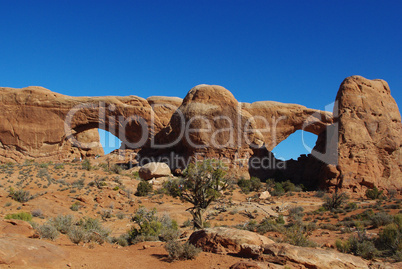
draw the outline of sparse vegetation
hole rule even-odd
[[[165,245],[165,249],[166,249],[169,255],[169,259],[174,260],[185,260],[194,259],[202,250],[198,248],[191,244],[191,243],[187,242],[183,244],[177,241],[173,240],[171,240]]]
[[[328,210],[334,210],[339,208],[345,204],[346,202],[347,204],[348,197],[346,194],[346,193],[336,191],[330,196],[327,195],[323,197],[324,201],[323,207]]]
[[[128,233],[128,243],[133,244],[143,241],[153,241],[158,240],[165,241],[177,239],[179,235],[177,221],[171,220],[168,214],[158,218],[156,209],[149,210],[144,207],[140,207],[135,214],[132,219],[136,225],[133,226]]]

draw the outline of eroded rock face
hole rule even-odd
[[[262,147],[271,149],[297,130],[302,129],[317,134],[324,131],[325,127],[333,123],[332,113],[309,109],[301,105],[285,104],[274,102],[239,103],[229,91],[221,86],[211,85],[198,85],[189,91],[177,111],[173,114],[169,124],[156,135],[156,141],[158,145],[172,145],[166,149],[153,152],[154,156],[160,156],[172,151],[185,159],[196,156],[200,158],[217,158],[229,160],[231,164],[248,172],[248,160],[254,153],[254,149]],[[144,155],[151,154],[145,150]]]
[[[339,89],[336,99],[339,109],[335,113],[339,115],[338,152],[338,163],[335,170],[333,166],[325,169],[330,173],[326,176],[327,184],[334,185],[359,192],[366,187],[372,188],[374,186],[390,189],[401,189],[402,185],[402,137],[401,116],[397,105],[391,94],[388,84],[382,80],[369,80],[359,76],[353,76],[345,79]]]
[[[153,132],[158,131],[162,125],[149,104],[145,99],[136,96],[120,97],[72,97],[59,94],[41,87],[28,87],[22,89],[0,88],[0,154],[2,162],[15,161],[21,162],[25,159],[35,159],[45,161],[61,161],[76,156],[68,139],[74,138],[77,134],[94,128],[104,128],[131,145],[135,144],[144,145],[147,141],[141,141],[142,131],[149,133],[148,139],[153,136]]]
[[[231,171],[239,176],[251,175],[266,178],[277,174],[276,169],[255,171],[250,167],[252,161],[267,157],[277,162],[270,151],[295,131],[301,129],[319,135],[314,150],[332,157],[324,161],[310,155],[301,157],[296,161],[283,162],[284,168],[280,173],[288,179],[307,185],[335,186],[362,192],[367,187],[402,188],[401,118],[397,105],[391,95],[387,82],[380,80],[370,80],[357,76],[346,78],[340,88],[336,99],[338,106],[334,114],[327,112],[311,109],[298,105],[267,101],[251,103],[239,103],[227,89],[213,85],[199,85],[190,90],[184,99],[173,97],[150,97],[146,100],[137,96],[119,97],[71,97],[55,93],[40,87],[29,87],[21,89],[0,88],[0,162],[21,161],[34,158],[39,161],[64,161],[79,157],[102,155],[103,151],[99,146],[99,138],[96,128],[106,129],[123,141],[123,147],[138,153],[138,162],[143,164],[144,157],[156,157],[152,161],[164,161],[171,156],[182,157],[182,162],[168,163],[172,171],[184,168],[190,159],[196,155],[198,159],[209,158],[219,158],[228,161]]]

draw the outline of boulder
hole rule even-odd
[[[152,162],[147,164],[146,164],[139,169],[139,175],[142,179],[147,180],[149,180],[155,178],[163,177],[167,177],[171,175],[171,171],[169,167],[166,163]]]
[[[264,200],[269,199],[271,197],[271,193],[270,195],[269,191],[265,191],[263,192],[259,195],[259,199]]]
[[[360,268],[361,269],[370,268],[364,259],[353,255],[341,253],[334,250],[305,247],[301,247],[283,243],[279,243],[277,244],[271,244],[263,246],[264,250],[264,260],[275,263],[284,264],[289,262],[301,265],[306,268],[329,269]]]
[[[255,256],[257,253],[259,254],[262,245],[275,243],[271,239],[253,232],[224,227],[217,227],[213,228],[209,228],[193,232],[189,239],[189,242],[207,252],[220,253],[224,254],[226,253],[239,254],[243,253],[245,257]]]

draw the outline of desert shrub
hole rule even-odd
[[[176,221],[171,219],[169,215],[165,214],[159,220],[162,224],[162,229],[160,233],[159,238],[161,241],[165,241],[165,242],[177,239],[179,237],[180,233],[180,231],[178,229],[178,225]]]
[[[255,231],[261,234],[264,234],[271,231],[278,231],[280,230],[281,220],[277,219],[278,220],[273,219],[265,218],[255,227]],[[282,218],[283,220],[283,217]]]
[[[112,218],[113,214],[112,215],[112,210],[110,209],[105,209],[100,212],[100,213],[102,220],[105,220],[109,218]]]
[[[165,248],[167,251],[171,260],[186,260],[193,259],[202,251],[201,249],[196,247],[190,243],[188,242],[181,244],[180,242],[172,240],[166,243]]]
[[[82,169],[85,170],[89,171],[92,170],[92,167],[89,159],[85,159],[82,163]]]
[[[298,246],[307,247],[314,247],[317,245],[316,244],[308,239],[307,234],[306,226],[304,226],[299,224],[295,224],[282,230],[285,237],[284,237],[283,241],[290,244]]]
[[[118,212],[117,214],[116,212],[116,217],[121,220],[125,218],[125,214],[122,212]]]
[[[31,213],[33,217],[43,218],[43,214],[41,209],[33,209]]]
[[[343,242],[340,240],[336,240],[335,244],[337,249],[342,252],[345,253],[351,253],[355,255],[360,256],[366,259],[372,259],[376,257],[379,253],[372,240],[370,240],[363,236],[359,235],[358,237],[354,236],[349,237],[347,241]]]
[[[291,182],[288,180],[283,182],[282,181],[282,186],[285,192],[292,192],[296,190],[296,188],[295,184]]]
[[[375,187],[371,189],[367,189],[365,194],[367,198],[373,200],[381,198],[383,194],[383,191],[379,191],[377,187],[373,186]]]
[[[21,203],[27,202],[28,201],[33,198],[30,194],[30,192],[28,191],[22,190],[18,190],[16,191],[11,187],[10,186],[9,195],[12,199]]]
[[[123,168],[119,165],[115,164],[111,166],[109,170],[109,172],[117,174],[121,174],[123,170]]]
[[[393,223],[386,226],[380,231],[379,236],[376,242],[377,247],[381,250],[382,250],[384,255],[386,256],[390,256],[395,254],[399,251],[402,251],[402,227],[397,225],[398,224]]]
[[[276,196],[280,196],[284,194],[285,192],[284,187],[283,189],[282,183],[278,182],[275,182],[274,186],[272,190],[270,190],[271,195]]]
[[[181,188],[181,183],[179,179],[175,178],[176,179],[170,179],[167,181],[163,183],[163,188],[166,192],[169,195],[173,197],[179,197],[181,194],[182,186]]]
[[[134,171],[132,174],[132,176],[136,179],[140,178],[139,175],[139,171]]]
[[[72,242],[78,245],[81,242],[85,242],[87,238],[87,231],[83,228],[79,226],[73,226],[69,231],[67,234],[68,237],[71,241]]]
[[[74,224],[73,216],[71,215],[58,215],[58,216],[49,220],[48,220],[47,224],[54,226],[59,232],[63,234],[67,234],[70,230],[71,228]]]
[[[247,194],[254,191],[260,191],[258,190],[262,189],[262,184],[259,178],[253,177],[252,176],[249,180],[242,178],[238,180],[237,184],[241,189],[243,193]]]
[[[343,208],[348,212],[350,212],[356,210],[358,207],[356,203],[352,202],[350,203],[349,203]]]
[[[343,242],[342,240],[338,239],[337,239],[335,243],[335,246],[337,250],[343,253],[350,253],[350,244],[348,240],[347,240]]]
[[[79,202],[76,202],[70,206],[70,209],[73,211],[78,211],[80,209],[81,205]]]
[[[143,241],[153,241],[158,240],[165,241],[170,240],[177,239],[179,235],[177,222],[171,219],[169,216],[165,215],[160,218],[156,215],[157,213],[156,209],[149,210],[144,207],[140,207],[137,211],[132,220],[137,224],[130,229],[128,233],[128,243],[133,244]]]
[[[348,198],[347,194],[345,193],[340,193],[336,191],[330,196],[327,195],[323,197],[324,201],[323,207],[328,210],[332,210],[340,208],[343,204],[347,202]]]
[[[40,237],[40,238],[44,238],[54,240],[59,236],[59,232],[53,225],[47,224],[46,223],[40,226],[36,229]]]
[[[75,180],[72,184],[72,187],[79,188],[77,189],[82,189],[84,187],[84,183],[85,179],[77,179],[79,180]]]
[[[64,169],[64,164],[60,163],[56,164],[54,166],[55,169]]]
[[[370,217],[371,222],[373,227],[376,228],[387,225],[392,223],[394,219],[393,216],[390,215],[384,212],[378,212],[371,216]]]
[[[259,191],[263,187],[261,182],[259,178],[255,177],[251,177],[249,180],[242,178],[238,180],[237,184],[241,189],[243,193],[247,194],[254,191]]]
[[[392,189],[388,190],[388,195],[389,199],[394,199],[396,196],[398,192],[396,189]]]
[[[325,193],[323,190],[319,190],[313,195],[316,197],[320,198],[324,197]]]
[[[82,228],[85,232],[86,233],[85,237],[85,241],[88,242],[95,242],[101,244],[105,241],[108,241],[109,239],[110,230],[102,226],[102,225],[98,219],[96,219],[88,217],[84,217],[77,222],[76,225]]]
[[[112,238],[112,243],[118,244],[119,245],[123,247],[125,247],[129,245],[128,241],[127,238],[128,240],[127,234],[123,234],[116,238],[117,237]]]
[[[7,214],[5,217],[5,219],[14,219],[26,221],[30,221],[32,220],[32,216],[31,213],[25,212],[18,212],[20,213]]]
[[[304,215],[303,210],[304,212],[304,208],[300,206],[296,207],[291,207],[289,210],[289,217],[293,220],[297,220],[301,219]]]
[[[138,184],[137,189],[137,190],[135,194],[137,196],[147,196],[151,191],[152,193],[153,187],[151,183],[144,181],[142,181]]]

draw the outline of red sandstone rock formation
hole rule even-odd
[[[339,107],[338,160],[337,170],[340,172],[332,178],[327,178],[330,184],[337,185],[359,192],[363,186],[370,188],[374,186],[389,189],[393,188],[402,189],[402,135],[401,116],[397,105],[391,94],[388,84],[382,80],[369,80],[359,76],[353,76],[345,79],[339,89],[336,99]]]
[[[119,97],[71,97],[56,93],[41,87],[28,87],[22,89],[0,88],[0,161],[4,162],[13,161],[21,162],[25,159],[36,159],[42,161],[58,161],[67,160],[84,154],[72,148],[66,138],[83,137],[79,133],[96,128],[103,128],[117,136],[123,141],[133,144],[140,141],[142,132],[149,133],[149,138],[163,126],[146,100],[137,96]],[[69,126],[65,126],[68,121],[68,115],[72,115]],[[148,141],[141,141],[141,146]]]

